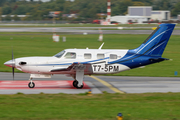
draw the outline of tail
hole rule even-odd
[[[152,33],[138,48],[131,50],[131,52],[135,52],[136,54],[140,54],[154,56],[159,56],[161,57],[167,44],[172,33],[175,26],[175,24],[162,24],[158,26]]]

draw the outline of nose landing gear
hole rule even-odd
[[[35,83],[33,82],[29,82],[28,87],[30,88],[34,88],[35,87]]]
[[[32,82],[32,78],[29,79],[31,82],[29,82],[28,87],[30,88],[34,88],[35,87],[35,83],[33,82]]]

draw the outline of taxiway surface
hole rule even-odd
[[[56,32],[72,34],[81,34],[85,33],[90,34],[99,34],[99,30],[94,30],[92,29],[97,29],[97,27],[83,27],[83,30],[82,27],[1,27],[0,30],[0,32]],[[106,30],[102,30],[102,33],[105,34],[148,34],[152,33],[153,30]],[[180,35],[180,30],[174,30],[172,34],[173,35]],[[100,28],[99,26],[98,28]],[[103,28],[102,26],[101,28]],[[117,29],[117,27],[115,28]]]
[[[180,78],[174,77],[135,77],[115,76],[97,76],[93,77],[87,76],[84,77],[84,82],[86,86],[82,89],[77,89],[73,87],[71,83],[72,83],[73,79],[64,75],[55,75],[50,79],[34,79],[35,84],[36,82],[36,87],[32,89],[28,88],[28,84],[29,74],[25,73],[15,73],[15,79],[16,80],[12,81],[12,73],[8,73],[0,72],[0,94],[15,94],[19,92],[21,93],[28,94],[38,94],[43,92],[44,93],[53,94],[60,93],[75,94],[89,92],[87,91],[91,90],[93,94],[97,94],[101,93],[105,91],[109,93],[113,93],[118,92],[118,90],[125,93],[145,93],[160,92],[164,93],[169,92],[180,92]],[[102,81],[98,81],[98,79],[100,80]]]

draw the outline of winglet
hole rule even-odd
[[[102,45],[98,48],[101,49],[103,47],[104,43],[102,43]]]

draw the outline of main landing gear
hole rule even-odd
[[[78,89],[84,88],[83,87],[84,85],[83,84],[84,70],[84,68],[82,68],[79,70],[80,69],[76,70],[76,74],[72,75],[73,79],[74,77],[73,86],[76,87]]]
[[[83,86],[84,71],[86,68],[86,66],[82,64],[78,64],[80,63],[76,64],[75,64],[72,69],[75,71],[75,74],[70,75],[74,78],[73,85],[75,87],[78,89],[79,89],[83,88],[84,84]]]
[[[73,81],[73,86],[77,88],[78,89],[84,88],[82,87],[84,86],[82,82],[82,85],[78,85],[79,82],[76,80]]]

